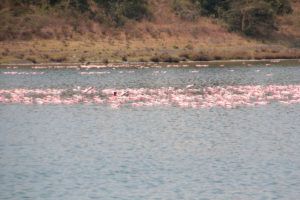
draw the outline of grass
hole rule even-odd
[[[226,44],[222,43],[209,43],[197,40],[191,40],[184,38],[169,38],[169,40],[131,40],[129,44],[122,40],[116,40],[112,44],[110,40],[90,40],[86,39],[78,40],[66,40],[62,41],[54,40],[38,40],[1,42],[0,59],[1,63],[44,63],[53,62],[57,63],[70,62],[78,62],[82,63],[87,62],[111,62],[142,61],[165,62],[177,62],[187,60],[200,61],[238,59],[255,59],[278,58],[300,58],[300,50],[295,48],[294,49],[279,45],[261,44],[254,41],[249,42],[245,42],[241,45],[229,43]],[[194,44],[192,49],[185,47],[191,42]],[[178,48],[174,49],[175,42]]]

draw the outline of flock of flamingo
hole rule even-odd
[[[197,88],[190,86],[183,88],[166,87],[153,89],[149,88],[101,89],[94,87],[88,87],[84,88],[78,87],[70,89],[27,89],[23,88],[13,89],[0,89],[0,104],[22,104],[33,105],[31,104],[47,105],[51,104],[54,105],[63,104],[67,105],[82,104],[98,104],[107,105],[113,108],[119,108],[123,106],[141,107],[154,106],[173,106],[187,108],[196,108],[196,109],[217,107],[228,108],[234,108],[248,106],[253,106],[266,105],[275,102],[287,105],[300,103],[300,85],[270,85],[266,86],[258,85],[248,85],[244,86],[224,86]]]

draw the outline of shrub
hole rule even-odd
[[[105,57],[102,61],[102,63],[107,64],[109,63],[109,60],[106,58]]]
[[[113,0],[109,1],[105,0],[94,0],[98,5],[99,6],[103,7],[105,11],[107,16],[118,26],[123,26],[126,21],[126,19],[139,20],[143,19],[144,18],[148,18],[148,20],[151,16],[150,10],[148,9],[147,2],[146,0]]]
[[[197,54],[193,54],[190,59],[193,61],[209,61],[213,59],[208,55],[206,53],[200,52]]]
[[[196,5],[199,9],[201,14],[204,15],[218,17],[222,9],[223,10],[227,10],[229,7],[230,2],[235,0],[192,0]]]
[[[87,11],[89,10],[89,6],[87,0],[70,0],[69,3],[71,3],[67,6],[70,6],[82,12]]]
[[[247,35],[252,36],[266,36],[271,32],[276,29],[275,22],[275,15],[274,11],[271,6],[267,3],[263,1],[252,3],[245,6],[243,5],[237,5],[228,11],[223,14],[223,17],[228,24],[230,29],[234,31],[240,31]]]
[[[292,9],[291,4],[289,0],[263,0],[268,3],[272,6],[272,8],[276,14],[281,15],[288,14],[292,13],[293,10]]]
[[[172,7],[176,14],[177,15],[182,19],[190,21],[196,20],[199,15],[198,11],[195,7],[190,0],[173,0]]]
[[[160,62],[160,58],[158,56],[154,56],[150,58],[150,61],[153,62]]]
[[[146,18],[150,16],[150,12],[147,6],[146,1],[140,0],[126,0],[128,1],[124,1],[123,5],[123,9],[122,14],[126,17],[130,19],[139,20],[143,19],[141,18]]]
[[[37,62],[36,59],[32,57],[28,57],[27,59],[26,57],[26,60],[34,64],[38,63]]]
[[[158,55],[160,56],[156,55],[150,58],[150,61],[155,62],[165,62],[176,63],[180,62],[180,59],[177,57],[172,56],[166,53],[162,53],[164,54]]]
[[[122,56],[122,60],[123,62],[127,62],[128,61],[127,56]]]
[[[271,32],[276,29],[275,22],[275,15],[281,15],[288,14],[292,12],[291,4],[289,0],[238,0],[240,1],[232,0],[190,0],[198,7],[201,14],[215,17],[223,19],[228,25],[229,29],[234,31],[238,31],[250,36],[266,36]]]
[[[52,56],[54,57],[50,57],[49,61],[51,62],[55,62],[59,63],[67,61],[67,58],[64,56]]]
[[[65,6],[63,7],[70,8],[81,11],[85,11],[89,10],[89,5],[88,0],[10,0],[10,3],[14,6],[24,6],[35,5],[45,7],[49,6],[53,6],[57,4],[61,4]]]

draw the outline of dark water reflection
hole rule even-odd
[[[266,106],[231,109],[214,108],[210,109],[187,109],[172,107],[134,108],[125,107],[115,110],[105,106],[87,105],[75,105],[71,106],[59,105],[0,105],[0,199],[147,199],[282,199],[297,200],[300,195],[300,104],[286,106],[275,103]],[[300,84],[300,68],[292,66],[284,67],[245,68],[241,67],[194,69],[134,69],[135,73],[126,73],[126,70],[111,70],[111,74],[82,76],[75,70],[45,70],[45,75],[31,76],[26,75],[8,76],[0,75],[0,88],[42,88],[59,88],[79,86],[118,87],[149,87],[174,86],[183,87],[190,83],[203,84],[239,85],[248,84]],[[154,71],[168,71],[165,73],[154,75]]]

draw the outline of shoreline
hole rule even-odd
[[[153,62],[149,61],[145,62],[136,62],[132,61],[130,62],[126,62],[116,61],[108,63],[100,62],[90,62],[82,63],[76,62],[56,63],[52,62],[46,63],[4,63],[0,64],[0,69],[13,67],[22,68],[42,67],[45,68],[86,68],[145,68],[143,67],[152,68],[166,68],[170,67],[179,68],[192,67],[203,68],[212,66],[216,66],[219,64],[224,64],[224,65],[219,65],[219,67],[225,67],[225,64],[248,64],[248,67],[253,66],[249,63],[259,63],[272,64],[276,64],[284,62],[290,62],[295,64],[298,63],[300,64],[300,58],[290,59],[283,59],[280,58],[276,59],[239,59],[221,60],[199,61],[190,61],[168,62]]]

